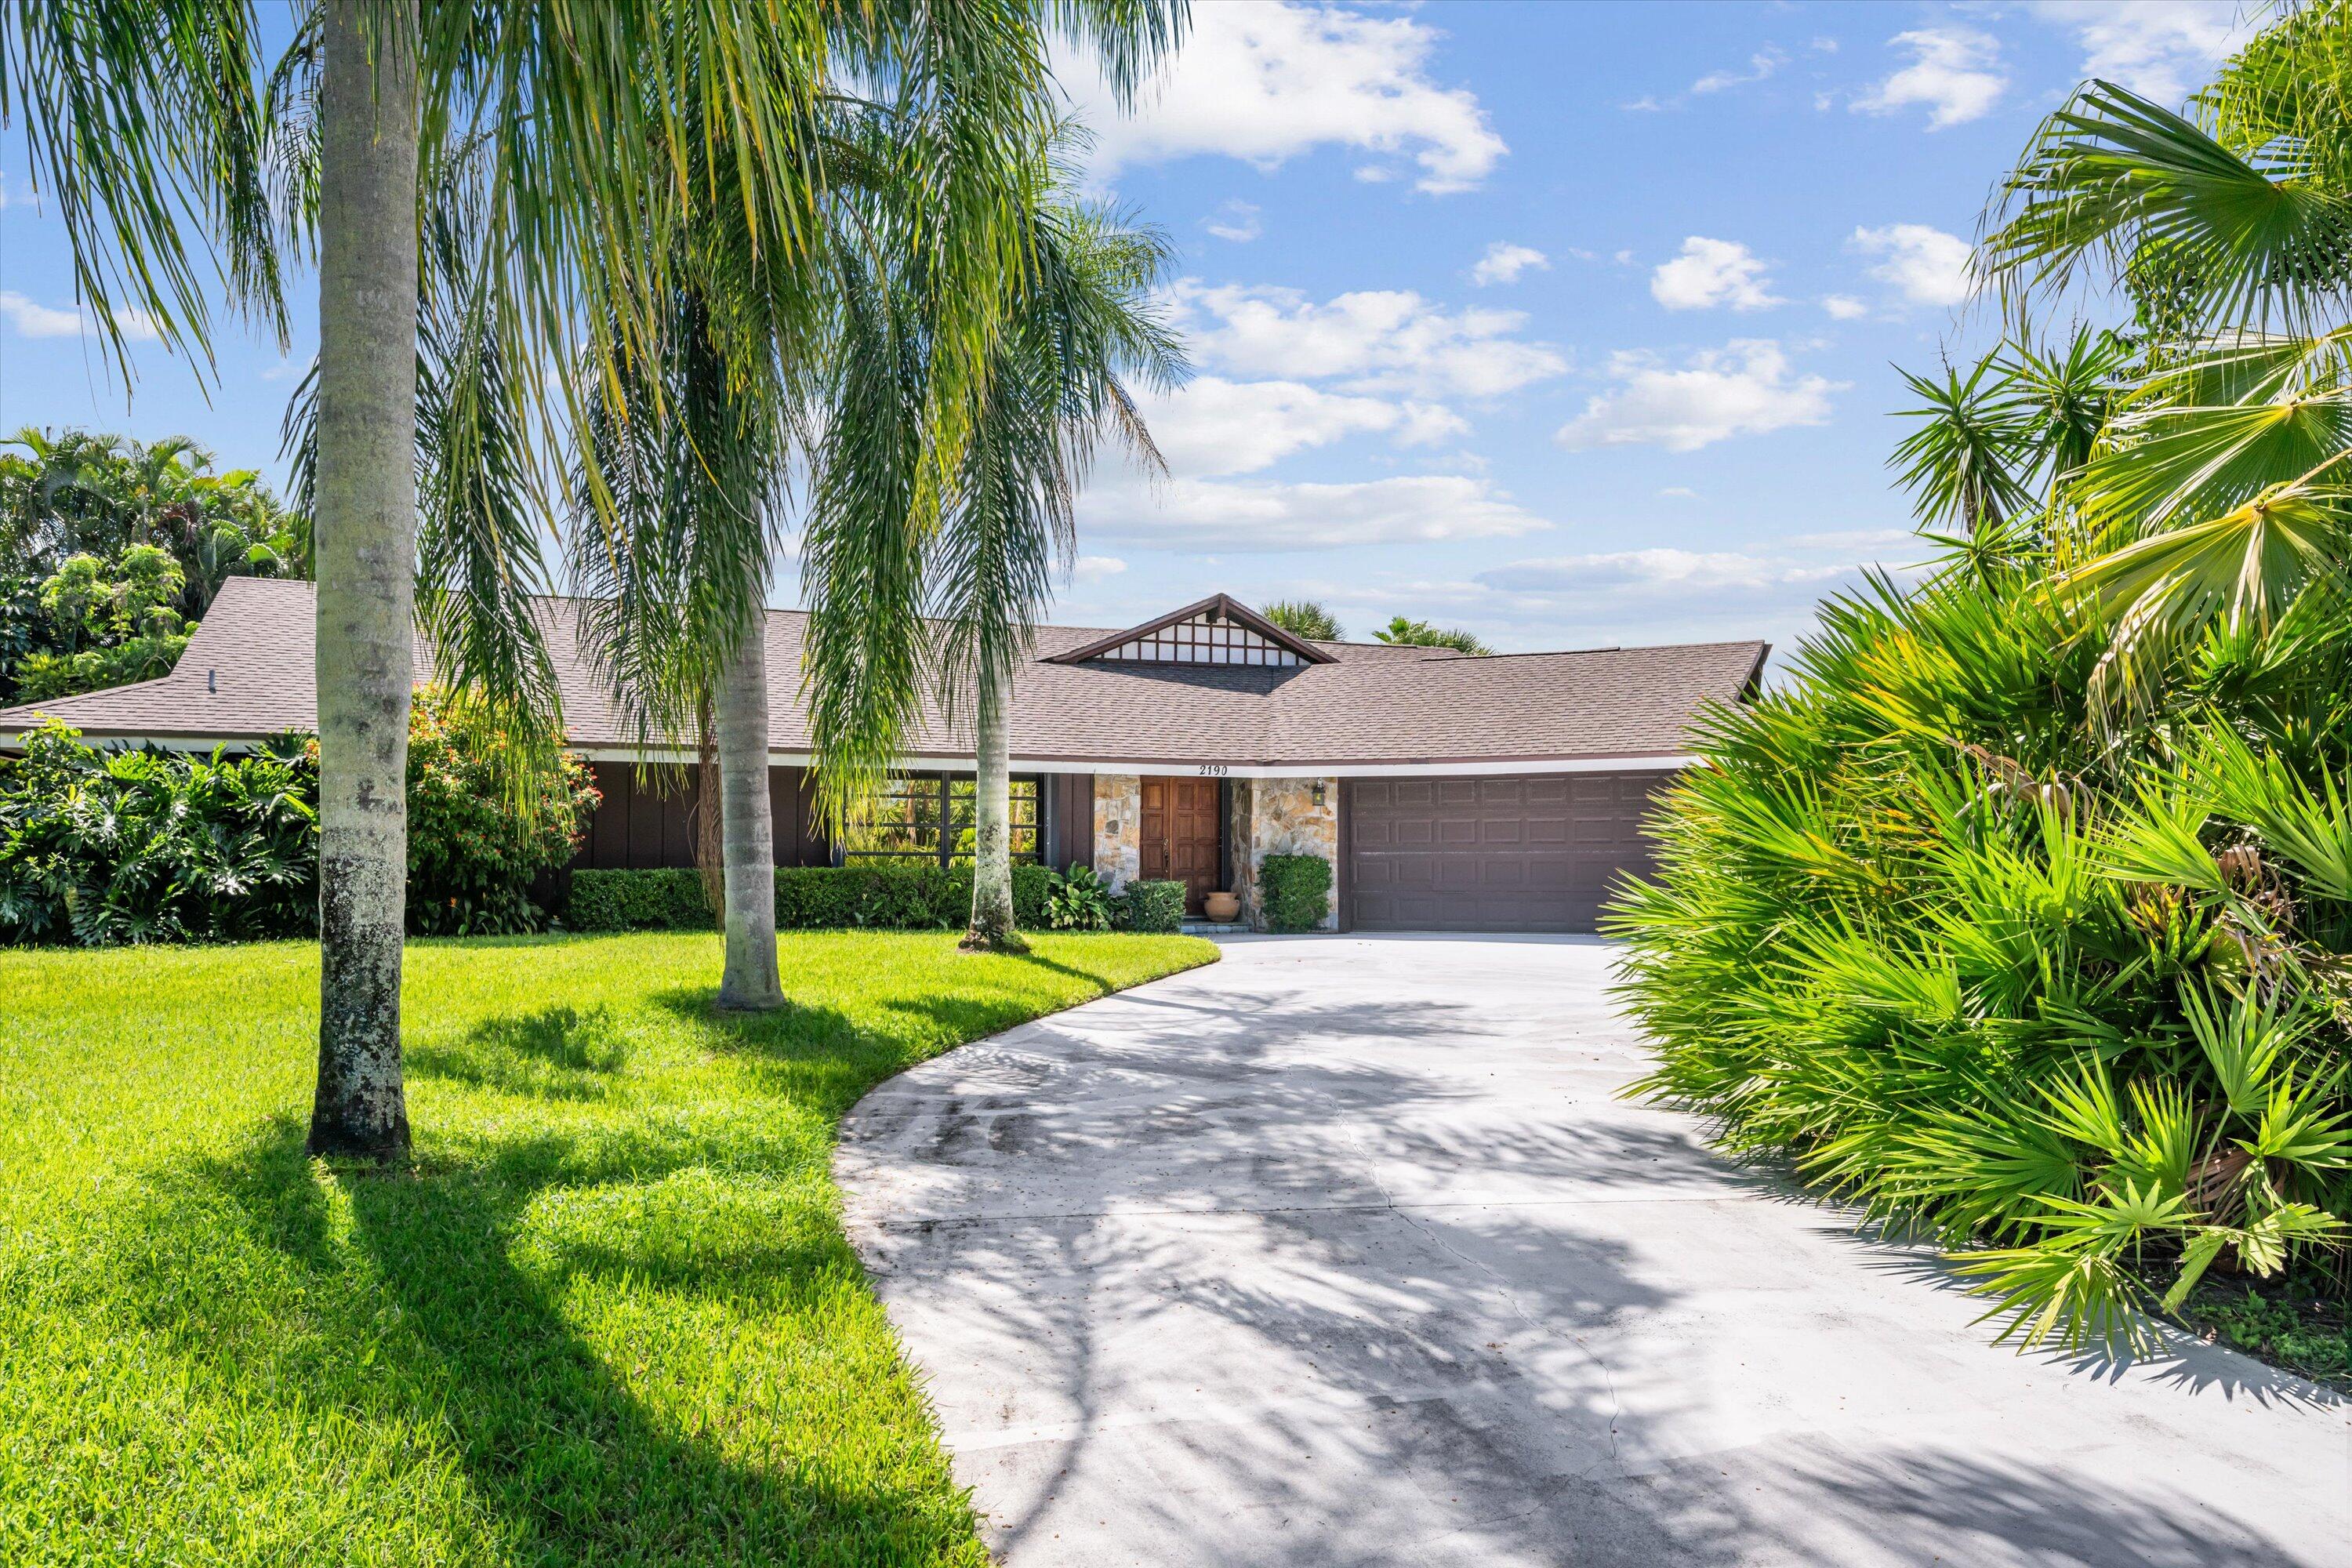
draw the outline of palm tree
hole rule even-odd
[[[1302,599],[1277,601],[1264,605],[1260,612],[1266,619],[1297,636],[1311,640],[1341,641],[1345,634],[1341,625],[1329,610],[1318,602]]]
[[[793,452],[811,458],[813,562],[845,536],[824,521],[854,514],[865,526],[850,576],[889,582],[900,544],[936,528],[957,455],[974,440],[1010,300],[1034,268],[1025,225],[1055,124],[1053,89],[1042,68],[1050,26],[1093,47],[1122,91],[1175,42],[1181,4],[1039,5],[1029,0],[876,16],[854,11],[837,18],[835,44],[845,85],[814,121],[821,174],[801,267],[761,251],[724,204],[679,213],[674,290],[644,353],[606,382],[618,395],[589,418],[584,447],[607,481],[609,504],[582,515],[570,552],[575,579],[609,603],[591,612],[586,628],[609,683],[637,715],[642,738],[680,741],[708,711],[716,729],[726,941],[719,1004],[752,1009],[782,1003],[774,928],[764,605]],[[851,766],[825,766],[845,814],[873,777]],[[818,660],[806,676],[821,707],[844,692]]]
[[[791,255],[806,215],[804,120],[824,65],[814,6],[761,11],[566,0],[526,9],[438,5],[425,17],[415,0],[323,0],[297,46],[315,52],[315,95],[288,124],[264,114],[252,22],[243,0],[98,0],[74,8],[20,7],[0,16],[1,116],[24,110],[35,165],[73,240],[78,283],[118,362],[123,359],[122,310],[144,312],[168,344],[209,360],[208,260],[225,291],[286,336],[279,262],[304,255],[315,222],[320,282],[315,490],[321,750],[321,1023],[311,1148],[381,1159],[399,1155],[408,1140],[399,1049],[405,762],[417,527],[418,280],[420,160],[479,141],[495,172],[480,256],[509,285],[510,309],[468,325],[505,336],[463,342],[445,407],[451,450],[480,461],[499,368],[530,364],[584,324],[607,362],[638,335],[661,293],[662,212],[639,193],[676,188],[698,142],[748,149],[715,184],[767,248]],[[451,673],[520,688],[533,665],[527,571],[496,571],[511,513],[462,481],[425,501],[443,524],[485,529],[447,550],[448,575],[427,579],[426,628],[473,627],[455,647]]]
[[[2017,312],[2085,279],[2116,285],[2135,302],[2146,352],[2137,379],[2116,400],[2068,490],[2093,549],[2068,585],[2102,602],[2115,628],[2110,665],[2123,691],[2142,696],[2162,656],[2214,626],[2258,630],[2271,626],[2306,584],[2338,573],[2347,559],[2347,458],[2352,458],[2352,329],[2343,324],[2352,289],[2352,144],[2343,132],[2352,72],[2352,7],[2333,0],[2294,9],[2247,47],[2179,115],[2110,82],[2092,81],[2042,124],[1990,215],[1976,266]]]
[[[1124,383],[1131,377],[1158,389],[1172,386],[1183,374],[1182,353],[1149,300],[1171,258],[1165,237],[1096,208],[1050,205],[1035,216],[1032,265],[989,363],[986,388],[931,563],[935,604],[945,624],[939,674],[950,710],[969,712],[975,739],[973,903],[965,950],[1019,950],[1012,889],[1008,719],[1014,674],[1051,595],[1053,578],[1076,554],[1074,506],[1102,433],[1117,436],[1150,468],[1165,468]]]
[[[1487,655],[1492,650],[1473,634],[1462,630],[1439,627],[1426,621],[1412,619],[1399,614],[1385,626],[1371,633],[1375,639],[1391,645],[1443,647],[1475,656]]]

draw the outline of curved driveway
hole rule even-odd
[[[1643,1065],[1641,1040],[1607,1002],[1609,949],[1570,939],[1300,938],[1230,942],[1223,961],[951,1052],[879,1088],[853,1112],[837,1159],[852,1233],[931,1393],[961,1479],[973,1489],[992,1547],[1013,1568],[1316,1565],[2047,1564],[2341,1568],[2352,1546],[2352,1437],[2346,1406],[2242,1357],[2206,1347],[2141,1367],[2089,1366],[1996,1348],[1929,1254],[1860,1240],[1851,1221],[1709,1154],[1693,1121],[1614,1098]]]

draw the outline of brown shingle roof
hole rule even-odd
[[[1102,628],[1045,627],[1016,681],[1011,749],[1018,760],[1080,763],[1223,763],[1241,766],[1585,759],[1680,754],[1689,750],[1688,724],[1706,703],[1736,701],[1752,684],[1768,647],[1756,641],[1484,657],[1378,644],[1318,643],[1333,662],[1294,668],[1051,662],[1112,634]],[[0,711],[0,737],[53,715],[93,736],[190,740],[245,740],[316,723],[312,596],[307,583],[236,578],[226,584],[172,675],[161,679]],[[572,742],[588,749],[635,743],[576,645],[573,600],[543,600]],[[804,615],[773,610],[767,616],[772,750],[804,753],[812,744],[796,688]],[[930,710],[908,739],[914,755],[970,756],[969,728]]]

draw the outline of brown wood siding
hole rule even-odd
[[[1041,787],[1050,794],[1045,865],[1063,870],[1075,862],[1092,866],[1094,837],[1094,779],[1090,773],[1051,773],[1041,775]]]
[[[591,763],[591,772],[603,796],[572,869],[692,868],[693,858],[691,812],[697,793],[690,770],[654,770],[641,779],[633,763],[616,762]],[[829,864],[829,848],[812,819],[812,783],[803,768],[779,766],[769,770],[777,865]]]

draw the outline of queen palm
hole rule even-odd
[[[425,14],[415,0],[324,0],[302,32],[317,60],[307,121],[273,125],[257,89],[260,61],[246,0],[99,0],[0,13],[1,115],[24,114],[35,170],[72,238],[78,285],[119,360],[127,311],[143,312],[167,343],[208,362],[213,294],[225,295],[286,335],[280,264],[316,248],[320,280],[315,489],[320,775],[321,1016],[311,1148],[383,1159],[409,1141],[398,1046],[405,864],[404,783],[415,556],[420,155],[479,143],[492,167],[482,258],[506,279],[511,308],[474,325],[503,333],[502,354],[461,357],[446,408],[460,454],[493,417],[479,399],[487,361],[524,366],[584,323],[606,358],[640,335],[660,282],[665,211],[636,194],[677,186],[690,148],[708,141],[765,153],[738,156],[723,186],[749,229],[782,255],[803,227],[808,189],[799,126],[823,77],[824,35],[816,5],[755,11],[567,0],[529,8],[436,6]],[[523,574],[489,572],[427,583],[447,615],[493,631],[455,649],[452,674],[506,679],[483,654],[532,644]],[[500,517],[461,481],[447,489],[440,519],[461,525]],[[286,145],[316,147],[315,164],[275,156]],[[690,76],[699,116],[680,113]],[[511,538],[476,541],[493,554]]]
[[[958,463],[985,426],[1001,347],[1044,268],[1029,222],[1055,123],[1052,85],[1043,68],[1050,27],[1093,49],[1120,93],[1174,43],[1184,14],[1181,4],[1004,5],[845,13],[834,37],[843,85],[813,122],[819,184],[803,268],[779,265],[721,203],[688,207],[673,234],[682,261],[646,352],[605,382],[617,395],[585,423],[583,452],[610,482],[610,506],[580,511],[571,551],[574,578],[601,602],[585,623],[608,682],[638,718],[642,740],[683,741],[707,711],[716,728],[726,941],[719,1004],[754,1009],[782,1002],[774,930],[764,600],[778,545],[788,461],[801,453],[818,475],[810,498],[810,559],[841,565],[840,581],[895,584],[907,542],[935,532]],[[845,816],[881,772],[820,747],[821,773]],[[818,659],[805,674],[820,711],[856,710],[863,686]]]
[[[1076,552],[1074,506],[1103,434],[1112,434],[1150,467],[1164,467],[1125,384],[1131,378],[1164,389],[1181,377],[1183,354],[1149,300],[1170,258],[1164,237],[1090,206],[1048,205],[1035,216],[1033,263],[989,363],[987,384],[930,563],[933,604],[946,624],[938,674],[950,710],[968,713],[975,738],[974,890],[966,949],[992,952],[1018,947],[1011,879],[1008,720],[1015,669],[1029,649],[1057,573],[1066,573]]]

